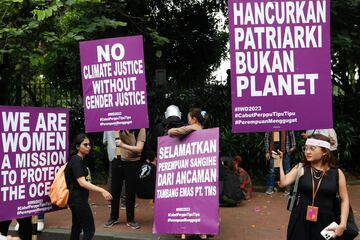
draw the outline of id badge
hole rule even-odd
[[[314,222],[317,222],[318,214],[318,207],[308,205],[310,206],[307,207],[306,220]]]

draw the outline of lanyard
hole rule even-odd
[[[314,202],[316,195],[317,194],[321,183],[324,175],[324,172],[322,175],[318,183],[316,190],[315,189],[314,175],[313,169],[311,168],[310,167],[311,171],[312,187],[312,206],[314,206]]]

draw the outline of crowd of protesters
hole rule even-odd
[[[138,229],[142,226],[135,218],[136,195],[141,198],[154,199],[155,195],[157,138],[161,136],[179,137],[210,127],[210,118],[207,112],[199,108],[191,108],[187,115],[187,125],[183,122],[180,110],[176,105],[170,105],[166,110],[164,119],[153,128],[150,135],[151,139],[146,139],[147,135],[145,128],[128,130],[104,132],[103,142],[107,145],[107,151],[109,162],[109,168],[107,190],[92,184],[90,171],[84,159],[91,149],[90,139],[84,134],[76,135],[74,152],[67,166],[66,175],[68,186],[72,185],[68,205],[72,214],[71,240],[79,239],[80,233],[83,232],[83,239],[92,239],[95,233],[95,227],[92,212],[88,203],[89,191],[99,192],[110,205],[109,219],[103,225],[108,228],[118,223],[120,206],[125,205],[126,213],[126,225],[133,229]],[[344,230],[349,206],[346,188],[346,182],[343,172],[336,167],[338,157],[336,132],[332,129],[313,129],[302,133],[301,137],[306,140],[305,147],[304,167],[302,171],[303,178],[300,182],[300,188],[301,195],[300,202],[292,213],[289,223],[288,232],[288,239],[304,239],[315,234],[327,226],[330,220],[336,220],[333,215],[326,217],[320,211],[318,223],[311,228],[305,221],[306,209],[312,200],[307,191],[311,186],[311,176],[315,176],[316,184],[330,187],[332,196],[339,192],[342,200],[341,207],[342,212],[338,227],[332,229],[337,236],[341,236]],[[271,195],[280,187],[284,188],[285,194],[289,194],[296,178],[297,166],[291,158],[292,154],[297,149],[297,143],[294,131],[265,132],[264,139],[264,147],[267,170],[265,194]],[[229,157],[221,155],[219,167],[219,206],[236,206],[243,200],[249,200],[252,196],[252,181],[250,175],[243,167],[243,158],[239,155]],[[22,240],[31,239],[31,217],[19,220],[19,235]],[[0,222],[1,234],[6,235],[11,220]],[[320,190],[316,199],[325,199],[329,195]],[[323,209],[322,203],[327,201],[314,200],[313,196],[312,205],[317,204]],[[207,234],[198,234],[198,239],[208,239]],[[185,239],[187,235],[183,234],[180,238]],[[275,162],[280,159],[280,166]],[[16,239],[9,236],[8,239]],[[313,237],[307,239],[319,239]]]

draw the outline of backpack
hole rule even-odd
[[[49,194],[51,201],[51,203],[57,206],[62,208],[66,207],[68,201],[69,195],[69,190],[67,187],[65,172],[67,164],[62,165],[55,175],[53,182],[50,187]]]

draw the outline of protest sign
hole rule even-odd
[[[182,138],[159,137],[158,144],[157,169],[153,233],[163,234],[178,234],[182,233],[191,234],[218,234],[219,228],[219,216],[218,211],[219,197],[218,193],[219,141],[219,128],[196,131]]]
[[[68,137],[69,115],[68,109],[54,108],[43,108],[0,106],[0,130],[1,134],[0,153],[0,203],[2,211],[0,211],[0,221],[5,220],[30,216],[59,209],[51,205],[48,195],[49,189],[56,172],[67,160],[68,152]]]
[[[117,130],[147,128],[148,124],[147,101],[146,91],[145,70],[143,47],[143,40],[142,36],[131,36],[127,37],[123,37],[80,42],[80,49],[82,80],[85,123],[86,132],[99,132],[111,130]]]
[[[229,22],[232,100],[232,120],[233,132],[253,132],[328,128],[332,128],[332,95],[330,67],[330,0],[318,1],[313,0],[305,1],[289,1],[229,0]]]

